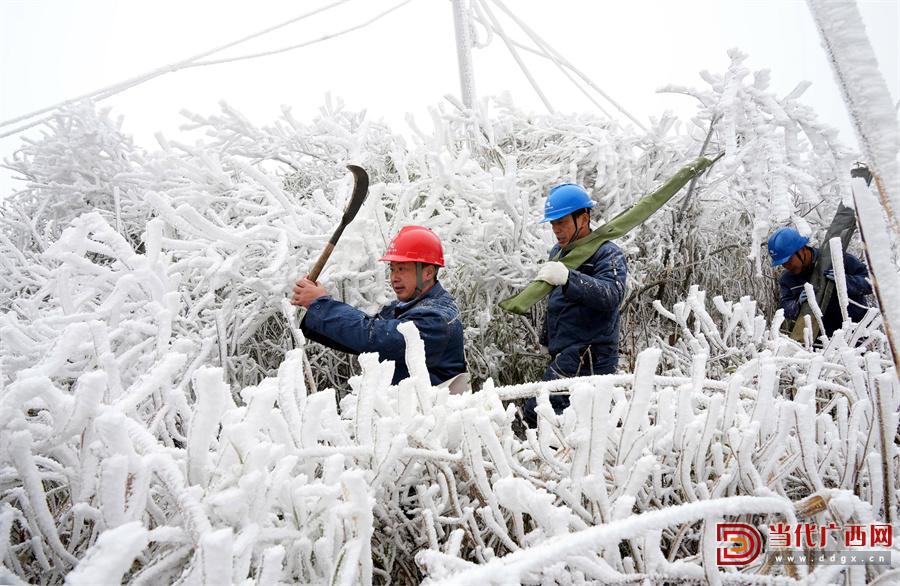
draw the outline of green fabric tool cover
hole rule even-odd
[[[642,223],[670,199],[689,181],[700,174],[714,162],[704,157],[701,157],[680,170],[656,191],[642,198],[629,208],[594,230],[587,236],[563,248],[554,260],[559,260],[569,268],[577,268],[593,255],[604,242],[623,236]],[[507,311],[518,314],[525,314],[537,303],[552,291],[553,286],[543,281],[534,281],[516,295],[500,302],[498,306]]]

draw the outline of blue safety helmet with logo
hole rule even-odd
[[[775,231],[770,237],[768,241],[768,251],[771,258],[771,266],[776,266],[784,264],[795,254],[805,246],[810,238],[801,236],[797,230],[791,227],[782,227]]]
[[[578,185],[570,183],[566,183],[557,185],[550,189],[544,208],[544,217],[541,223],[547,222],[559,219],[565,216],[582,209],[589,209],[593,207],[594,203],[584,188]]]

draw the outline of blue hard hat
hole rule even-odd
[[[782,227],[775,231],[770,237],[768,241],[768,250],[771,257],[771,265],[774,266],[782,265],[807,244],[809,238],[800,235],[796,229],[789,227]]]
[[[545,203],[544,212],[544,217],[541,223],[559,219],[578,210],[592,208],[595,204],[584,188],[578,185],[569,183],[564,183],[551,188]]]

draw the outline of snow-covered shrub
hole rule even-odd
[[[682,93],[698,101],[697,115],[691,120],[687,133],[665,142],[683,160],[701,153],[725,152],[706,184],[665,207],[628,239],[629,269],[634,281],[623,308],[623,333],[626,349],[631,357],[629,368],[633,368],[633,353],[654,339],[652,302],[657,299],[668,306],[687,296],[691,284],[729,299],[748,295],[757,300],[763,313],[771,316],[777,307],[778,288],[769,271],[765,243],[769,234],[781,225],[790,224],[814,238],[828,227],[840,200],[850,205],[849,172],[852,160],[850,153],[836,141],[836,132],[819,122],[814,112],[799,100],[809,84],[804,82],[782,99],[770,92],[768,70],[752,72],[743,64],[747,56],[733,49],[729,68],[722,74],[700,73],[709,86],[702,89],[668,86],[660,91]],[[675,122],[664,118],[657,126],[657,134],[665,135]],[[662,166],[663,175],[671,167]]]
[[[334,390],[309,393],[303,374],[301,350],[289,351],[277,375],[242,390],[236,403],[219,367],[190,369],[178,343],[120,395],[113,390],[117,356],[107,356],[107,366],[83,373],[70,394],[50,380],[48,367],[21,371],[2,396],[3,490],[4,565],[25,580],[55,583],[68,571],[71,583],[303,583],[403,582],[494,583],[513,581],[572,583],[651,578],[656,581],[706,578],[715,583],[734,581],[715,567],[714,524],[727,516],[766,528],[769,523],[867,524],[894,512],[898,449],[893,441],[900,388],[882,353],[885,343],[872,319],[834,335],[823,352],[794,343],[752,310],[752,302],[717,302],[721,315],[710,322],[702,301],[669,312],[681,324],[694,311],[693,340],[719,340],[738,357],[750,343],[756,354],[727,375],[709,377],[709,355],[698,348],[686,373],[658,373],[662,350],[642,351],[635,373],[502,387],[489,383],[477,394],[453,395],[429,385],[421,342],[413,326],[404,327],[412,376],[392,387],[392,365],[366,354],[339,411]],[[829,583],[846,569],[856,580],[885,568],[828,566],[775,568],[756,565],[746,573],[816,574],[810,583]],[[537,395],[540,427],[519,438],[513,431],[514,408],[503,401]],[[574,408],[557,417],[550,408],[547,394],[571,387]],[[56,353],[59,366],[91,351],[74,342]],[[113,338],[105,324],[94,322],[94,336]],[[174,426],[156,412],[175,411]],[[778,385],[782,376],[791,376],[797,385]],[[181,413],[185,393],[194,398]]]
[[[146,208],[125,193],[144,183],[146,178],[138,176],[142,161],[142,151],[133,144],[131,137],[121,131],[122,120],[111,120],[108,109],[98,110],[90,103],[81,103],[59,112],[42,126],[40,138],[25,139],[21,148],[14,154],[9,166],[19,172],[28,183],[26,188],[14,194],[15,206],[8,209],[7,221],[25,222],[28,229],[14,231],[22,240],[16,243],[21,250],[44,249],[56,240],[71,220],[86,212],[99,211],[113,222],[119,232],[130,237],[139,235],[148,217]]]
[[[96,210],[140,252],[148,218],[162,220],[163,251],[171,256],[191,317],[185,323],[192,338],[220,337],[226,374],[236,386],[251,384],[275,372],[283,354],[294,345],[281,313],[281,301],[293,281],[309,269],[339,217],[349,190],[345,163],[360,163],[371,175],[370,199],[345,234],[322,278],[335,295],[369,311],[391,299],[379,258],[391,236],[405,223],[423,223],[436,230],[446,243],[448,266],[442,278],[459,300],[466,326],[468,359],[474,379],[510,383],[537,377],[541,369],[535,335],[542,309],[526,319],[501,314],[495,304],[529,281],[551,246],[552,234],[539,221],[546,188],[561,181],[577,181],[591,189],[598,201],[595,224],[611,217],[663,182],[688,159],[725,150],[727,156],[685,193],[619,242],[629,255],[629,292],[623,308],[623,366],[633,369],[635,353],[654,339],[652,299],[669,304],[686,295],[689,283],[726,296],[753,295],[766,311],[773,311],[774,286],[759,265],[760,242],[776,223],[791,220],[803,230],[826,225],[846,179],[842,152],[795,93],[781,100],[766,91],[767,73],[759,72],[751,80],[737,53],[729,70],[721,76],[706,75],[710,89],[690,91],[699,101],[698,115],[683,132],[678,121],[663,116],[647,135],[589,115],[529,116],[509,104],[485,102],[466,115],[450,106],[433,109],[430,132],[413,125],[412,144],[382,124],[329,101],[311,123],[300,123],[286,110],[271,126],[257,127],[227,105],[216,116],[187,115],[192,128],[204,137],[191,146],[159,139],[161,150],[148,153],[135,149],[106,115],[83,105],[57,117],[41,140],[27,144],[11,164],[29,180],[28,188],[5,200],[2,261],[10,273],[24,275],[3,282],[5,300],[35,291],[37,254],[46,248],[64,224],[82,212]],[[345,357],[314,346],[310,351],[319,386],[341,385],[356,367]]]

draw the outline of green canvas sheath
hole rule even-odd
[[[713,161],[704,157],[700,157],[680,170],[656,191],[644,197],[609,221],[595,229],[587,236],[564,247],[554,259],[561,262],[570,269],[578,267],[593,255],[606,241],[621,237],[642,223],[670,199],[689,181],[700,174],[710,166]],[[520,315],[525,314],[537,303],[552,292],[553,286],[543,281],[534,281],[516,295],[500,302],[499,306],[504,310]]]

